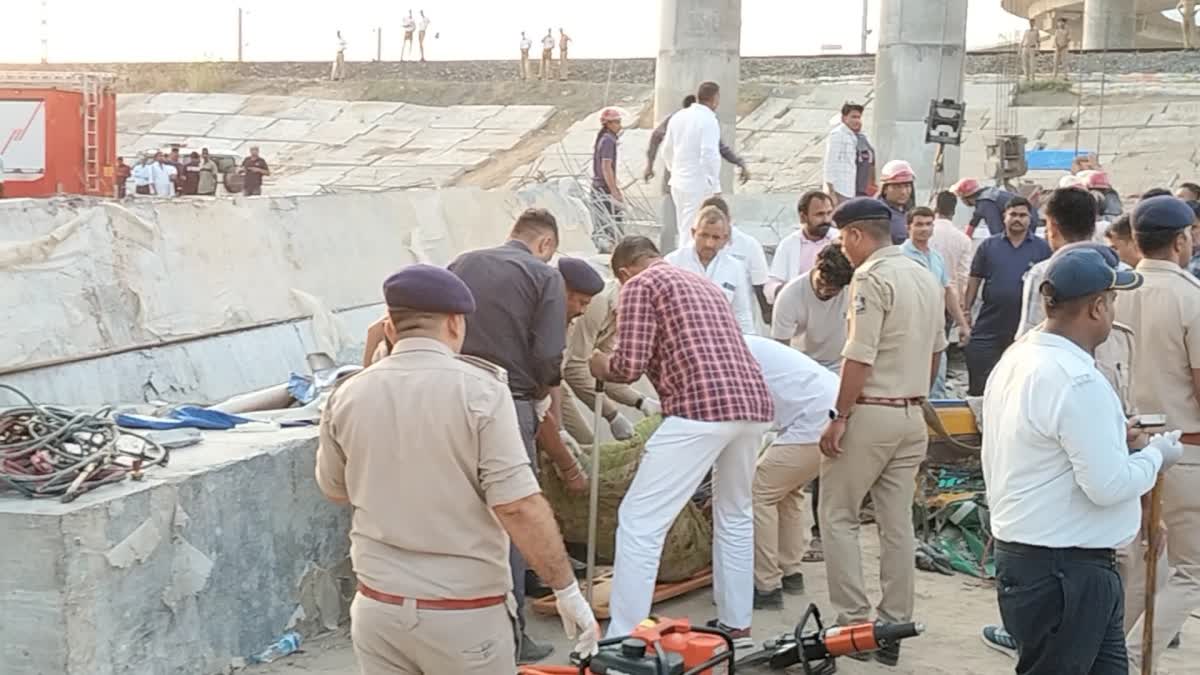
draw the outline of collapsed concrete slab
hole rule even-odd
[[[143,481],[106,486],[69,504],[0,495],[0,579],[0,601],[5,617],[0,623],[0,662],[6,675],[114,675],[120,673],[174,673],[203,675],[225,671],[233,659],[256,653],[292,627],[309,636],[344,620],[353,585],[347,560],[349,511],[323,500],[313,480],[316,430],[309,429],[254,434],[208,432],[200,445],[175,451],[168,467],[148,470]]]

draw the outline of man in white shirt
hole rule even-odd
[[[841,120],[830,132],[827,139],[823,165],[823,188],[834,199],[834,206],[854,197],[865,195],[869,191],[870,175],[873,169],[873,152],[862,133],[864,106],[848,102],[841,108]]]
[[[533,43],[522,30],[520,44],[520,77],[523,81],[528,79],[529,73],[529,53]]]
[[[153,159],[145,153],[142,153],[139,158],[140,161],[131,169],[131,177],[134,183],[133,194],[146,196],[153,194],[153,172],[152,165]]]
[[[1128,667],[1123,628],[1123,586],[1117,571],[1116,551],[1135,539],[1142,519],[1140,497],[1152,488],[1159,472],[1182,457],[1178,431],[1156,436],[1147,443],[1143,434],[1128,425],[1116,393],[1095,366],[1093,354],[1112,329],[1116,291],[1138,288],[1143,280],[1137,272],[1116,272],[1095,249],[1072,248],[1055,255],[1040,290],[1048,318],[1042,329],[1030,332],[1007,350],[991,374],[985,391],[982,461],[995,544],[998,602],[1003,621],[1018,645],[1017,672],[1038,675],[1069,673],[1125,673]],[[1130,455],[1129,448],[1145,448]]]
[[[404,32],[401,54],[401,61],[403,61],[406,50],[410,57],[413,47],[413,34],[416,28],[416,23],[411,11],[403,18],[402,25]]]
[[[838,243],[833,243],[820,252],[812,269],[787,284],[776,298],[771,335],[778,342],[795,347],[835,374],[840,373],[841,355],[846,339],[846,317],[849,300],[847,289],[853,277],[854,270]]]
[[[555,41],[552,34],[552,29],[548,29],[546,34],[542,39],[542,55],[540,64],[539,77],[543,80],[548,80],[550,76],[550,72],[552,61],[552,57]]]
[[[721,161],[720,148],[720,126],[716,111],[720,101],[719,85],[713,82],[704,82],[697,88],[696,103],[672,115],[662,149],[665,166],[670,175],[669,186],[676,209],[677,243],[680,248],[685,248],[701,204],[706,198],[721,192],[720,175]]]
[[[771,321],[770,305],[765,297],[765,285],[769,277],[769,268],[764,250],[761,242],[735,225],[728,204],[720,195],[714,195],[703,202],[701,208],[714,206],[722,211],[731,224],[731,239],[726,251],[746,267],[750,284],[765,323],[769,325]]]
[[[748,274],[744,266],[729,253],[727,248],[731,234],[730,222],[719,208],[714,206],[703,209],[698,215],[692,233],[693,244],[677,249],[664,258],[668,263],[706,277],[719,287],[729,301],[738,324],[744,334],[755,334],[755,328]]]
[[[1046,222],[1045,228],[1046,240],[1052,250],[1057,251],[1068,244],[1091,241],[1098,206],[1088,191],[1077,188],[1056,189],[1047,201],[1044,211]],[[1040,289],[1050,262],[1046,260],[1033,265],[1025,274],[1023,280],[1021,317],[1016,336],[1018,338],[1041,323],[1045,317],[1044,306],[1041,300]]]
[[[762,371],[775,408],[774,430],[779,433],[770,447],[758,459],[753,486],[755,556],[755,609],[783,609],[782,593],[803,594],[805,589],[802,571],[804,513],[802,488],[819,475],[821,454],[817,444],[835,402],[839,380],[837,376],[804,354],[766,338],[746,335],[746,343]]]
[[[426,33],[431,23],[430,19],[425,15],[423,10],[420,10],[420,17],[418,25],[418,42],[420,54],[420,62],[426,62],[424,44]]]
[[[945,263],[947,272],[959,298],[965,298],[969,278],[971,261],[973,253],[973,244],[971,239],[953,223],[958,198],[952,192],[942,191],[936,196],[935,207],[934,233],[928,245],[941,255]]]
[[[348,46],[339,29],[336,34],[336,39],[335,48],[336,46],[335,57],[331,68],[330,81],[338,81],[344,79],[345,67],[345,51]]]
[[[157,152],[150,169],[153,195],[170,197],[175,195],[175,181],[178,172],[174,165],[166,161],[162,152]]]
[[[766,290],[767,299],[773,300],[781,287],[810,270],[816,261],[818,253],[836,240],[838,232],[832,227],[833,201],[828,194],[818,191],[809,191],[802,195],[798,203],[800,228],[782,239],[776,249]]]

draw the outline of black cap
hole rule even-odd
[[[868,220],[891,220],[891,212],[883,202],[875,198],[859,197],[843,202],[833,213],[833,219],[836,225],[841,228],[852,222]]]
[[[1143,279],[1141,275],[1135,271],[1120,271],[1111,266],[1102,253],[1093,248],[1070,248],[1064,247],[1051,258],[1041,290],[1049,288],[1049,292],[1044,294],[1057,301],[1065,301],[1089,296],[1106,290],[1132,290],[1141,286]]]
[[[591,296],[598,294],[604,289],[605,284],[604,280],[600,275],[589,263],[582,259],[564,256],[558,259],[558,268],[568,288],[573,291]]]
[[[1155,232],[1178,231],[1192,226],[1196,219],[1196,215],[1192,208],[1184,201],[1175,197],[1165,195],[1144,199],[1137,204],[1133,212],[1132,227],[1135,232]]]
[[[475,301],[469,288],[461,279],[444,268],[425,264],[413,264],[388,277],[382,286],[386,303],[389,308],[403,308],[441,314],[469,314],[475,311]]]

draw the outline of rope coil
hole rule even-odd
[[[168,450],[150,438],[119,428],[111,418],[111,405],[89,413],[36,404],[23,391],[0,383],[0,389],[11,392],[24,401],[25,405],[0,411],[0,492],[5,485],[30,498],[59,498],[64,504],[100,486],[120,482],[128,478],[140,480],[145,469],[152,466],[166,466],[169,456]],[[135,439],[141,443],[123,443],[122,439]]]

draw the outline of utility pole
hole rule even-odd
[[[41,64],[48,64],[48,0],[41,0]]]
[[[243,10],[240,6],[238,9],[237,22],[237,38],[238,42],[237,47],[237,60],[239,63],[243,61],[243,48],[244,44],[243,31]]]
[[[867,47],[868,37],[870,32],[868,22],[869,0],[863,0],[862,5],[861,28],[861,33],[860,54],[867,54]]]
[[[382,59],[382,28],[380,27],[376,29],[377,37],[377,50],[376,61],[381,63]]]

